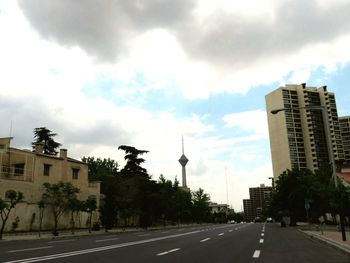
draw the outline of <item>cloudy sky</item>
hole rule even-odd
[[[9,136],[12,124],[13,147],[28,148],[33,139],[33,128],[45,126],[58,134],[56,140],[62,143],[71,157],[79,158],[83,156],[108,157],[115,159],[123,166],[123,155],[116,147],[125,144],[149,151],[144,165],[155,180],[162,174],[173,181],[176,176],[181,182],[181,168],[178,162],[181,152],[181,135],[184,134],[186,155],[190,161],[187,166],[188,184],[192,191],[202,187],[216,203],[230,203],[235,210],[241,210],[243,199],[249,197],[248,188],[264,183],[270,185],[269,177],[272,173],[264,96],[281,85],[306,83],[311,86],[326,85],[336,96],[339,115],[350,115],[349,77],[350,73],[350,2],[346,0],[178,0],[174,1],[156,0],[85,0],[80,1],[58,0],[28,0],[12,1],[0,0],[0,137]]]

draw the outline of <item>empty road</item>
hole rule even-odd
[[[118,234],[110,234],[80,237],[74,237],[51,240],[13,241],[0,241],[0,262],[24,263],[45,261],[54,263],[63,262],[96,262],[100,263],[107,262],[187,262],[233,262],[237,263],[258,262],[275,263],[310,262],[350,263],[350,256],[307,237],[294,228],[281,228],[276,224],[267,224],[260,223],[254,224],[218,225],[137,232]]]

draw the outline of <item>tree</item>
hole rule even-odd
[[[68,211],[69,209],[71,214],[71,218],[72,234],[76,233],[75,232],[75,220],[78,215],[80,211],[82,211],[84,207],[84,203],[78,199],[76,195],[72,195],[68,201],[67,206],[68,204]]]
[[[145,150],[139,150],[134,147],[122,145],[117,148],[124,151],[125,151],[125,156],[126,164],[120,173],[122,180],[122,184],[126,194],[124,201],[123,199],[124,210],[120,213],[129,216],[134,217],[139,216],[140,227],[147,227],[150,221],[150,205],[149,198],[150,188],[152,184],[150,181],[150,177],[148,174],[146,169],[140,165],[146,161],[138,156],[149,152]]]
[[[42,224],[43,219],[44,215],[45,204],[43,200],[41,200],[37,203],[39,210],[39,237],[41,236]]]
[[[130,146],[122,145],[117,148],[119,149],[125,151],[125,156],[124,158],[127,162],[123,169],[121,171],[122,175],[127,176],[131,176],[136,175],[145,177],[149,178],[149,176],[146,169],[142,167],[140,165],[146,161],[142,158],[139,158],[139,155],[142,155],[149,152],[146,150],[139,150],[134,147]]]
[[[297,221],[307,219],[306,216],[305,204],[307,200],[318,200],[319,192],[316,182],[316,177],[309,169],[298,169],[294,168],[291,170],[287,170],[281,174],[272,193],[270,199],[266,203],[264,207],[264,212],[268,211],[267,214],[272,214],[274,218],[279,219],[283,216],[290,216],[290,225],[295,226]]]
[[[88,214],[88,229],[89,233],[91,232],[92,214],[97,208],[97,203],[95,198],[94,197],[90,197],[84,202],[83,207],[84,205],[84,209]]]
[[[5,199],[0,198],[0,215],[2,223],[0,230],[0,241],[2,238],[3,232],[11,211],[16,205],[24,199],[24,197],[23,193],[14,191],[15,190],[10,190],[6,192]]]
[[[43,143],[43,146],[44,154],[53,155],[57,155],[58,151],[55,150],[61,146],[61,144],[57,142],[53,139],[57,134],[52,132],[52,131],[45,127],[41,127],[39,128],[35,128],[34,131],[34,141],[32,142],[32,146],[34,149],[37,144]]]
[[[208,194],[204,193],[204,189],[200,188],[196,191],[192,192],[193,212],[193,216],[194,220],[198,223],[205,222],[209,219],[210,214],[209,207],[209,203],[210,199]]]
[[[109,158],[108,159],[104,158],[105,159],[90,157],[84,157],[83,156],[82,161],[88,164],[88,171],[89,181],[101,181],[102,185],[109,177],[114,177],[118,175],[119,166],[117,162],[116,161]]]
[[[57,236],[58,234],[57,229],[59,220],[62,214],[69,209],[69,201],[75,199],[76,195],[80,190],[72,185],[71,183],[67,182],[60,182],[56,184],[44,183],[43,185],[45,189],[42,195],[42,200],[46,206],[50,207],[54,220],[54,224],[53,235]]]

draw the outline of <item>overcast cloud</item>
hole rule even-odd
[[[181,154],[181,134],[185,137],[186,155],[189,159],[187,181],[192,190],[202,187],[211,195],[213,201],[226,202],[225,182],[227,177],[230,203],[239,211],[243,198],[248,198],[248,188],[269,182],[272,171],[269,149],[264,96],[279,85],[307,82],[329,85],[323,81],[329,77],[339,77],[339,72],[346,70],[350,60],[350,2],[346,0],[214,0],[178,0],[174,1],[152,0],[139,1],[119,0],[32,0],[0,1],[0,119],[0,137],[15,136],[12,145],[19,148],[30,148],[34,128],[45,126],[58,134],[57,139],[74,159],[86,156],[113,158],[123,166],[123,152],[116,150],[119,145],[125,144],[150,151],[145,157],[145,166],[155,180],[161,174],[172,180],[177,176],[181,183],[181,167],[177,161]],[[346,103],[350,100],[348,93],[338,89],[337,98]],[[350,109],[345,107],[337,110],[350,115]],[[348,82],[343,80],[329,90]]]

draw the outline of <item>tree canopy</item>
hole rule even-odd
[[[58,133],[53,133],[52,131],[45,127],[34,128],[34,141],[32,142],[32,146],[34,149],[36,145],[42,143],[43,145],[43,152],[44,154],[53,155],[57,155],[58,151],[55,150],[61,146],[61,144],[55,141],[54,138],[57,134]]]

